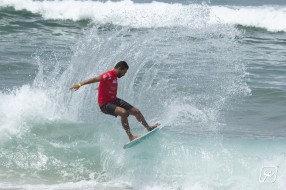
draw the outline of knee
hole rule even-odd
[[[140,115],[141,114],[140,110],[136,108],[132,108],[132,114],[135,115]]]
[[[129,115],[128,111],[124,110],[123,109],[120,115],[122,117],[127,118]]]

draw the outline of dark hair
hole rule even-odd
[[[129,68],[128,64],[124,61],[121,61],[117,63],[114,68],[117,69],[118,69],[118,68],[122,70],[125,69],[129,69]]]

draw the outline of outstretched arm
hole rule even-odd
[[[74,90],[74,91],[78,90],[81,86],[88,84],[99,82],[100,82],[100,76],[99,76],[92,78],[88,79],[76,84],[71,87],[70,86],[70,90]]]

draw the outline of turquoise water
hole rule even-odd
[[[285,189],[286,185],[286,137],[286,45],[286,4],[282,1],[217,1],[201,2],[177,1],[171,2],[133,1],[107,2],[85,1],[60,1],[0,0],[0,80],[0,189],[141,189],[145,190],[170,189],[180,190],[199,189],[232,189]],[[120,60],[126,60],[130,67],[128,74],[119,80],[118,96],[139,108],[150,124],[160,121],[164,128],[149,140],[131,149],[123,150],[123,146],[128,140],[119,119],[102,114],[97,105],[97,84],[88,85],[73,93],[69,91],[69,87],[79,81],[98,75],[114,66]],[[130,117],[130,124],[134,134],[145,133],[144,129],[134,118]]]

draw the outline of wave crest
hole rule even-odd
[[[286,18],[286,7],[280,6],[241,7],[211,6],[204,4],[193,4],[185,5],[177,3],[171,4],[161,2],[143,3],[135,3],[129,0],[117,2],[77,1],[73,0],[57,1],[43,1],[21,0],[0,0],[0,7],[12,6],[17,10],[27,10],[33,13],[42,15],[44,19],[49,19],[70,20],[77,21],[85,19],[90,19],[96,23],[103,24],[110,23],[122,26],[129,26],[137,28],[171,27],[183,26],[184,27],[200,28],[209,25],[225,24],[249,26],[254,27],[264,28],[271,32],[286,31],[286,23],[284,18]]]

